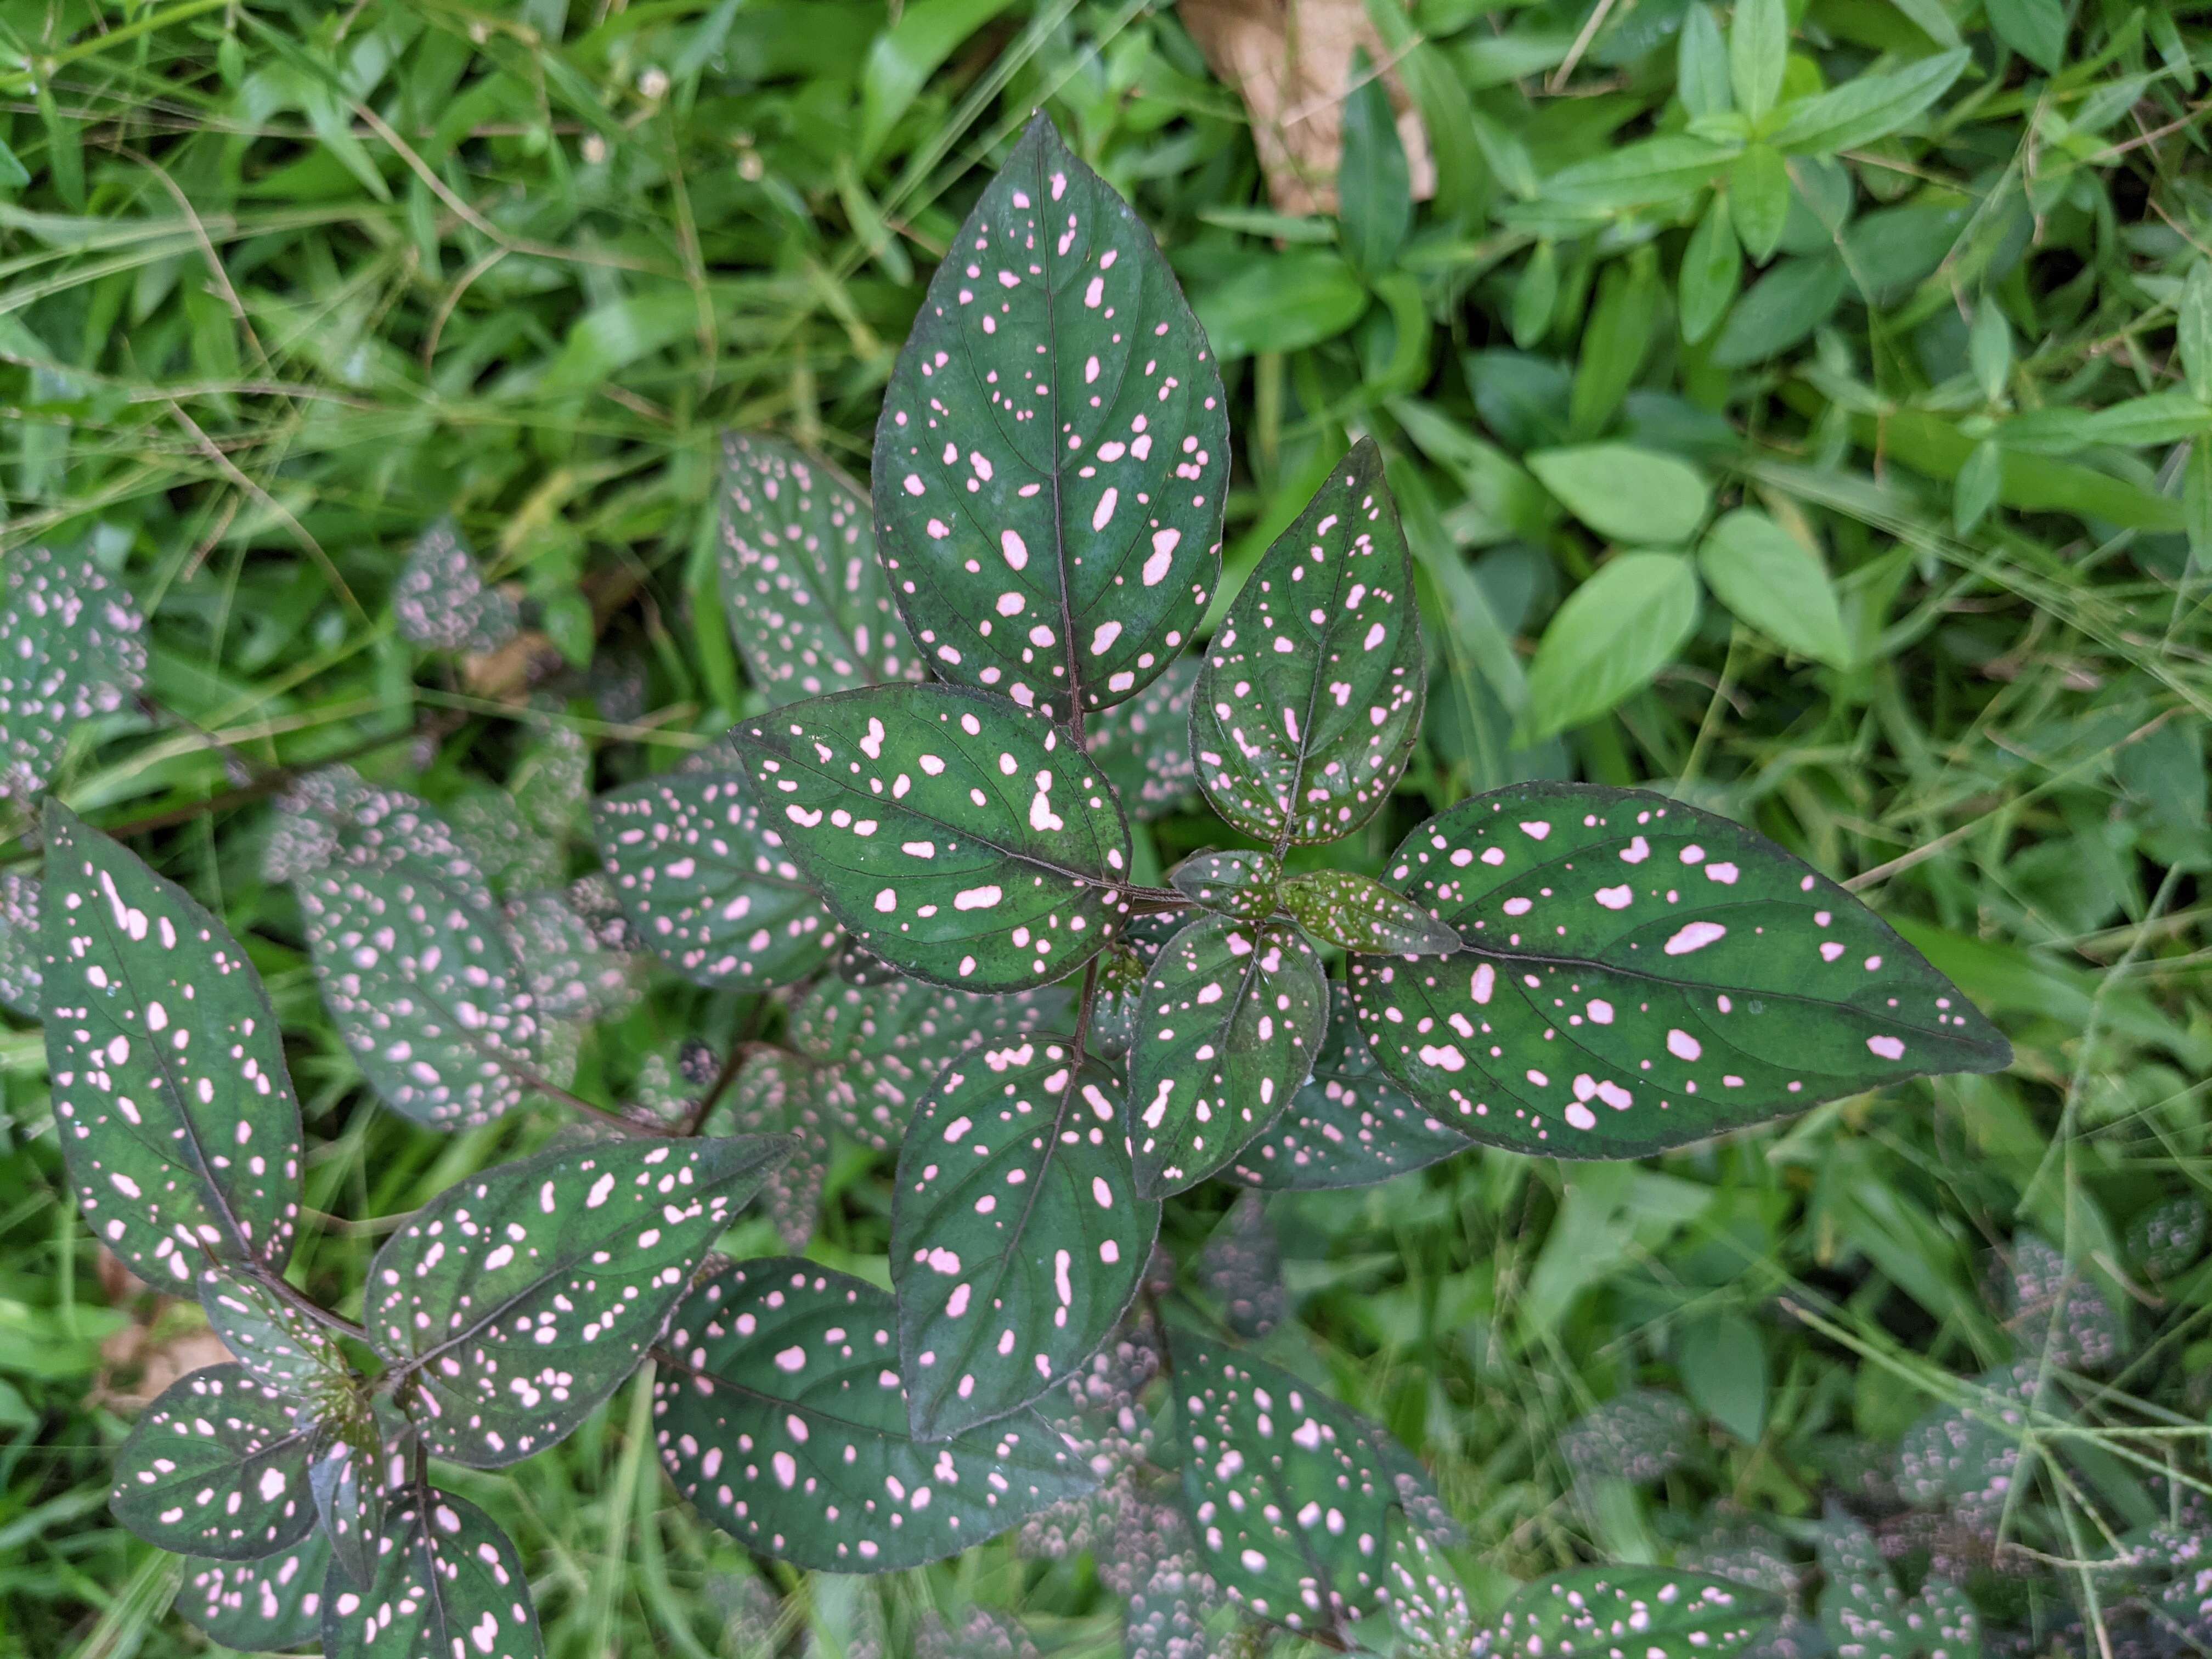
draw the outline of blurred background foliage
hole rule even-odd
[[[577,793],[668,768],[751,707],[715,599],[712,502],[719,429],[774,428],[860,471],[882,387],[931,269],[1012,132],[1038,104],[1158,231],[1223,357],[1237,434],[1224,599],[1356,433],[1381,439],[1418,552],[1432,663],[1430,726],[1395,811],[1334,854],[1375,870],[1405,828],[1468,792],[1536,775],[1656,785],[1756,826],[1852,884],[2003,1023],[2020,1049],[2010,1074],[1923,1084],[1638,1166],[1572,1165],[1476,1152],[1376,1189],[1273,1198],[1256,1219],[1212,1188],[1169,1212],[1192,1293],[1273,1310],[1263,1346],[1419,1449],[1468,1535],[1450,1554],[1479,1599],[1577,1557],[1714,1565],[1792,1589],[1799,1613],[1777,1651],[1913,1652],[1838,1625],[1846,1592],[1873,1606],[1939,1568],[1969,1585],[1992,1653],[2206,1651],[2212,1341],[2204,1094],[2212,1048],[2204,717],[2212,708],[2212,187],[2203,122],[2212,12],[2126,0],[522,0],[514,4],[0,0],[0,550],[87,541],[152,617],[149,704],[82,733],[63,793],[228,915],[271,982],[308,1115],[315,1286],[341,1305],[393,1217],[558,1126],[550,1109],[441,1139],[375,1109],[319,1005],[289,898],[258,873],[270,796],[292,769],[341,755],[484,826],[521,819],[556,841],[555,875],[587,872]],[[45,1656],[204,1651],[167,1607],[172,1568],[106,1516],[108,1455],[135,1407],[206,1342],[195,1310],[152,1302],[105,1270],[60,1179],[36,1028],[0,1030],[0,1650]],[[1120,1613],[1082,1558],[1027,1559],[1009,1541],[882,1585],[787,1583],[670,1500],[655,1469],[642,1382],[510,1484],[459,1479],[521,1544],[555,1654],[859,1652],[977,1604],[1020,1614],[1046,1652],[1115,1652]],[[413,538],[449,514],[520,605],[525,632],[500,652],[428,661],[395,633],[390,590]],[[777,1011],[659,978],[654,994],[586,1041],[577,1087],[613,1100],[665,1085],[677,1043],[772,1029]],[[814,1254],[882,1280],[888,1160],[840,1146]],[[1156,869],[1220,838],[1210,818],[1180,811],[1149,826]],[[1237,1273],[1198,1265],[1224,1224]]]

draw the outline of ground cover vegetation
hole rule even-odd
[[[2202,1139],[2204,563],[2212,539],[2212,319],[2188,18],[2044,4],[1254,8],[994,3],[301,12],[185,4],[3,18],[22,68],[0,160],[10,504],[0,587],[0,969],[12,1200],[0,1319],[7,1638],[28,1651],[732,1652],[2194,1652],[2205,1643]],[[1286,109],[1233,51],[1256,27],[1335,72],[1322,105]]]

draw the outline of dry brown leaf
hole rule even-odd
[[[1241,92],[1274,207],[1286,215],[1333,214],[1336,210],[1336,176],[1341,149],[1341,106],[1349,83],[1353,48],[1364,46],[1373,63],[1385,63],[1387,56],[1368,16],[1364,0],[1180,0],[1178,15],[1218,76]],[[1384,74],[1406,149],[1416,199],[1428,199],[1435,191],[1436,169],[1425,129],[1395,74]]]

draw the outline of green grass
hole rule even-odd
[[[1479,1601],[1574,1558],[1679,1561],[1747,1527],[1810,1575],[1808,1522],[1837,1500],[1877,1524],[1911,1585],[1938,1556],[2025,1651],[2203,1651],[2212,1613],[2162,1599],[2177,1551],[2121,1565],[2162,1520],[2201,1540],[2211,1492],[2212,1266],[2150,1271],[2131,1228],[2161,1201],[2206,1198],[2212,1024],[2204,737],[2212,695],[2212,416],[2136,431],[2081,417],[2212,377],[2212,328],[2185,283],[2212,241],[2204,125],[2206,9],[2033,0],[1819,0],[1797,8],[1786,95],[1890,72],[1961,36],[1972,64],[1903,132],[1794,164],[1779,262],[1694,345],[1679,325],[1702,178],[1624,213],[1576,217],[1553,177],[1680,127],[1674,0],[1504,8],[1423,0],[1389,50],[1430,121],[1442,179],[1389,270],[1358,277],[1335,255],[1334,222],[1271,215],[1241,106],[1164,7],[908,0],[899,28],[865,0],[383,5],[0,3],[0,425],[1,550],[88,538],[152,617],[151,708],[83,734],[61,793],[228,917],[270,983],[311,1133],[309,1282],[343,1310],[388,1219],[560,1127],[550,1109],[440,1139],[374,1108],[320,1008],[289,895],[258,874],[277,773],[338,756],[438,802],[511,775],[542,730],[564,725],[591,744],[600,787],[666,768],[751,708],[711,592],[709,493],[718,429],[773,428],[863,471],[876,404],[927,275],[1006,141],[1038,101],[1156,228],[1222,349],[1238,445],[1227,556],[1240,577],[1356,430],[1383,441],[1424,570],[1433,691],[1429,732],[1395,810],[1333,857],[1372,871],[1405,828],[1472,790],[1540,773],[1671,787],[1844,877],[2003,1024],[2019,1053],[2010,1073],[1910,1086],[1639,1166],[1571,1165],[1476,1152],[1382,1188],[1271,1202],[1293,1316],[1267,1346],[1422,1453],[1468,1536],[1453,1556]],[[167,1608],[168,1568],[106,1516],[108,1455],[127,1425],[102,1396],[100,1345],[123,1326],[61,1176],[36,1029],[0,1030],[0,1651],[159,1656],[206,1649]],[[1800,659],[1713,600],[1618,708],[1538,743],[1516,689],[1561,600],[1613,555],[1548,501],[1519,458],[1601,434],[1671,450],[1822,551],[1850,647],[1843,667]],[[759,1567],[667,1494],[635,1383],[569,1442],[501,1479],[459,1478],[523,1548],[555,1654],[764,1652],[734,1613]],[[413,535],[451,512],[550,641],[532,700],[507,699],[398,641],[386,593]],[[1047,1651],[1112,1652],[1119,1612],[1083,1564],[1024,1562],[1005,1543],[886,1584],[895,1629],[971,1600],[1024,1613]],[[1895,1451],[1917,1419],[1948,1404],[1993,1420],[2025,1457],[1995,1512],[1899,1491]],[[619,1101],[647,1054],[775,1015],[662,978],[641,1009],[592,1035],[576,1089]],[[2117,1316],[2109,1364],[2063,1350],[1991,1292],[1996,1255],[2031,1232]],[[1569,1459],[1571,1425],[1634,1386],[1685,1394],[1698,1413],[1669,1469],[1635,1486]],[[880,1279],[889,1217],[888,1160],[839,1151],[817,1255]],[[817,1581],[783,1611],[834,1645],[858,1617],[850,1582]],[[1167,1242],[1192,1263],[1229,1199],[1218,1187],[1170,1206]],[[2025,1419],[1975,1380],[2039,1352],[2053,1357]],[[1196,814],[1153,826],[1158,868],[1218,836]],[[1626,614],[1600,660],[1653,650]]]

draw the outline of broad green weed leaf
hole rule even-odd
[[[1676,92],[1692,118],[1726,112],[1733,107],[1729,50],[1711,6],[1703,3],[1691,4],[1685,12],[1677,44]]]
[[[948,1065],[917,1111],[900,1150],[890,1252],[911,1430],[916,1438],[937,1441],[1006,1415],[1071,1374],[1111,1335],[1134,1292],[1158,1228],[1159,1206],[1138,1199],[1133,1186],[1122,1086],[1109,1067],[1093,1059],[1079,1066],[1067,1038],[1042,1036],[973,1048]]]
[[[38,878],[12,872],[0,874],[0,1005],[33,1020],[41,1018],[43,1005],[43,971],[41,964],[41,887]]]
[[[774,705],[874,683],[917,678],[921,665],[891,600],[885,574],[878,561],[869,504],[860,492],[835,470],[792,447],[763,436],[733,433],[724,435],[719,524],[721,590],[730,627],[751,678]]]
[[[1070,995],[1060,988],[1005,996],[975,995],[902,977],[861,988],[828,978],[816,984],[793,1011],[787,1040],[811,1065],[824,1121],[879,1152],[897,1148],[914,1109],[947,1060],[981,1042],[1001,1042],[1049,1026],[1065,1027],[1073,1012]]]
[[[174,1609],[216,1644],[243,1652],[276,1652],[298,1648],[318,1638],[321,1626],[320,1606],[331,1553],[329,1541],[317,1531],[289,1551],[252,1561],[228,1561],[194,1556],[185,1562]]]
[[[713,1140],[603,1141],[549,1151],[465,1180],[424,1206],[383,1246],[372,1264],[362,1321],[386,1360],[405,1378],[409,1413],[430,1452],[476,1468],[501,1468],[561,1440],[632,1372],[705,1254],[791,1146],[763,1136]]]
[[[1272,854],[1250,849],[1196,854],[1178,866],[1170,877],[1170,884],[1196,905],[1214,913],[1252,921],[1263,921],[1277,911],[1280,860]]]
[[[1363,47],[1353,47],[1348,87],[1341,111],[1342,150],[1337,180],[1340,216],[1346,252],[1357,269],[1371,276],[1391,269],[1411,228],[1413,209],[1409,165],[1384,81]]]
[[[955,1554],[1090,1486],[1093,1482],[1034,1412],[1023,1412],[951,1440],[922,1443],[910,1437],[897,1344],[898,1311],[890,1293],[793,1257],[735,1263],[692,1291],[676,1311],[655,1385],[656,1436],[672,1481],[706,1516],[745,1544],[802,1567],[833,1572],[890,1571]]]
[[[316,1520],[307,1479],[311,1428],[298,1399],[258,1379],[241,1364],[222,1364],[192,1371],[169,1388],[149,1407],[117,1453],[111,1506],[118,1520],[144,1540],[174,1553],[227,1560],[252,1560],[292,1548],[307,1536]]]
[[[1129,877],[1130,832],[1110,787],[1056,726],[1000,698],[948,685],[868,688],[790,707],[734,732],[765,822],[775,825],[832,913],[867,949],[915,976],[973,991],[1015,991],[1065,978],[1110,939],[1128,905],[1115,889]]]
[[[1197,627],[1219,576],[1219,538],[1231,460],[1224,397],[1212,352],[1152,234],[1114,191],[1066,150],[1048,119],[1036,117],[939,264],[886,391],[872,468],[877,538],[895,600],[933,672],[1062,719],[1123,701],[1161,673]]]
[[[8,551],[0,574],[0,800],[27,799],[45,787],[74,729],[82,722],[120,710],[144,682],[148,663],[143,617],[131,593],[106,576],[88,556],[38,546]]]
[[[1712,333],[1731,306],[1741,282],[1742,254],[1725,196],[1717,194],[1700,218],[1684,252],[1680,275],[1678,303],[1682,338],[1692,345],[1701,342]],[[1692,15],[1705,15],[1702,8],[1693,8]]]
[[[1697,468],[1674,456],[1626,444],[1608,442],[1534,451],[1524,459],[1537,477],[1577,519],[1604,538],[1634,546],[1669,546],[1686,542],[1704,518],[1710,504],[1710,489]]]
[[[1425,698],[1424,653],[1409,557],[1376,445],[1364,439],[1329,475],[1303,514],[1267,550],[1214,635],[1194,696],[1190,743],[1202,786],[1218,813],[1239,829],[1277,845],[1334,842],[1366,823],[1395,785],[1417,738]]]
[[[1393,1487],[1370,1437],[1370,1426],[1297,1376],[1231,1349],[1177,1332],[1171,1339],[1173,1387],[1183,1436],[1182,1507],[1200,1547],[1200,1563],[1232,1600],[1259,1617],[1296,1632],[1330,1633],[1375,1610],[1379,1599]]]
[[[1369,878],[1346,872],[1319,871],[1301,874],[1282,885],[1281,907],[1316,939],[1351,952],[1407,957],[1446,954],[1461,948],[1458,935],[1413,904]]]
[[[1767,137],[1778,148],[1793,154],[1828,155],[1863,147],[1902,129],[1934,105],[1972,61],[1969,49],[1960,47],[1923,58],[1887,74],[1861,74],[1827,91],[1790,101],[1776,112],[1777,119]],[[2045,5],[2057,9],[2057,0],[1996,0],[1996,4]]]
[[[357,1589],[334,1566],[324,1592],[322,1635],[325,1659],[540,1659],[545,1650],[524,1565],[506,1534],[476,1506],[426,1485],[416,1485],[392,1509],[380,1547],[374,1583]]]
[[[1240,1182],[1270,1189],[1317,1190],[1374,1184],[1449,1157],[1474,1144],[1415,1102],[1381,1072],[1343,987],[1333,987],[1329,1025],[1310,1078],[1279,1118],[1241,1151],[1231,1172]]]
[[[1086,720],[1085,752],[1113,786],[1127,817],[1138,820],[1157,819],[1184,809],[1200,793],[1188,743],[1190,701],[1203,663],[1198,657],[1180,657],[1157,680],[1128,700]]]
[[[1547,624],[1528,673],[1528,700],[1513,740],[1524,746],[1601,717],[1649,684],[1675,654],[1694,629],[1701,606],[1696,568],[1686,556],[1672,552],[1631,551],[1613,556],[1568,597]]]
[[[329,860],[294,881],[324,1000],[346,1044],[379,1097],[403,1115],[433,1127],[469,1127],[491,1121],[520,1103],[525,1089],[515,1067],[528,1065],[539,1032],[522,970],[489,886],[443,818],[413,795],[319,773],[295,790],[286,804],[294,817],[321,820],[336,836]]]
[[[1791,29],[1784,0],[1736,0],[1728,35],[1729,82],[1736,106],[1755,124],[1772,108],[1782,88]]]
[[[1733,227],[1744,251],[1755,264],[1765,264],[1776,252],[1788,222],[1794,189],[1781,152],[1765,143],[1750,145],[1731,165],[1727,195]]]
[[[1716,524],[1700,545],[1697,561],[1706,582],[1728,609],[1792,652],[1841,669],[1851,665],[1853,653],[1835,591],[1819,557],[1763,513],[1747,508],[1731,512]]]
[[[1388,879],[1468,940],[1464,953],[1413,963],[1352,957],[1351,982],[1362,1026],[1386,1073],[1455,1128],[1486,1144],[1580,1158],[1632,1158],[1919,1074],[2004,1066],[2011,1049],[1955,987],[1850,894],[1750,830],[1654,794],[1580,785],[1532,783],[1471,799],[1413,832],[1398,849]]]
[[[1370,294],[1350,264],[1337,251],[1318,247],[1271,251],[1231,270],[1226,278],[1200,290],[1194,306],[1205,334],[1222,362],[1232,362],[1261,352],[1290,353],[1334,338],[1359,320],[1372,302]]]
[[[1726,167],[1735,152],[1731,148],[1688,136],[1672,135],[1636,142],[1557,172],[1543,182],[1540,201],[1554,210],[1601,214],[1690,199]]]
[[[1549,1576],[1517,1591],[1499,1612],[1492,1636],[1495,1651],[1633,1656],[1635,1659],[1720,1659],[1745,1650],[1763,1633],[1781,1609],[1777,1597],[1729,1582],[1656,1566],[1581,1566]]]
[[[325,1329],[257,1276],[210,1265],[201,1271],[197,1291],[210,1326],[238,1362],[257,1378],[276,1389],[305,1395],[319,1385],[345,1378],[350,1372],[342,1352]]]
[[[147,1282],[176,1290],[189,1285],[207,1260],[282,1269],[291,1252],[300,1197],[301,1129],[276,1021],[252,965],[221,922],[122,847],[50,801],[42,823],[46,847],[42,944],[46,1055],[59,1139],[82,1213],[105,1244]]]
[[[790,854],[784,833],[763,818],[738,770],[688,770],[646,781],[603,796],[594,804],[594,831],[603,862],[641,944],[686,977],[711,988],[764,988],[798,982],[820,969],[837,944],[837,930]]]
[[[1691,1316],[1677,1327],[1672,1355],[1687,1395],[1700,1410],[1747,1445],[1757,1446],[1765,1430],[1769,1398],[1770,1379],[1765,1346],[1756,1322],[1746,1316],[1732,1314]]]
[[[433,525],[415,542],[393,586],[391,602],[399,637],[418,646],[450,652],[487,653],[507,642],[516,632],[519,611],[512,597],[485,584],[475,558],[452,520],[444,518]]]
[[[1188,1188],[1224,1166],[1282,1110],[1309,1073],[1328,1019],[1328,988],[1311,947],[1296,927],[1208,916],[1190,923],[1167,945],[1144,984],[1128,1063],[1130,1104],[1138,1190],[1146,1197],[1164,1197]]]

